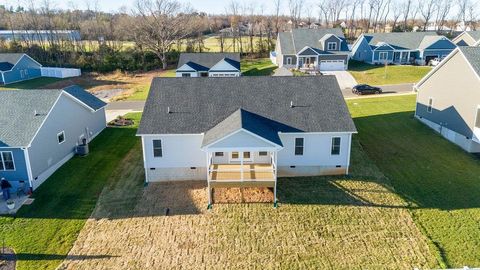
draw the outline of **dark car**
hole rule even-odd
[[[352,90],[352,92],[359,95],[370,94],[378,94],[382,93],[382,89],[378,87],[371,86],[366,84],[359,84],[361,85],[354,86]]]

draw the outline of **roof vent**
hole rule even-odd
[[[290,103],[290,108],[294,108],[294,105],[292,100]]]
[[[171,112],[169,105],[167,108],[167,114],[170,114]]]
[[[40,114],[36,111],[38,110],[34,110],[34,116],[40,116]]]

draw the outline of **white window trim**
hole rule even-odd
[[[386,60],[388,60],[388,52],[379,52],[379,61]],[[382,58],[383,55],[384,55],[386,56]]]
[[[63,144],[66,140],[66,138],[65,131],[62,131],[58,133],[57,136],[57,141],[59,145]],[[59,142],[59,136],[62,135],[63,133],[63,141],[61,142]]]
[[[0,170],[1,171],[7,172],[11,172],[16,171],[16,166],[13,153],[12,151],[0,151],[0,162],[1,162],[3,166],[3,170]],[[3,153],[10,153],[10,156],[11,154],[14,169],[12,170],[7,170],[5,164],[3,156]]]
[[[330,155],[333,156],[337,156],[341,155],[341,148],[342,138],[338,136],[335,136],[331,137],[331,142]],[[332,151],[333,153],[334,140],[335,138],[339,138],[340,140],[339,144],[338,147],[339,145],[339,150],[338,154],[333,154]]]
[[[434,101],[433,97],[429,97],[428,100],[427,109],[427,113],[432,113],[433,111],[433,107]],[[431,100],[431,104],[430,106],[430,102]]]
[[[152,142],[152,154],[153,158],[163,158],[164,156],[163,140],[161,139],[153,139]],[[155,156],[155,149],[159,149],[157,148],[159,147],[155,148],[154,143],[156,141],[160,141],[160,145],[161,155],[159,156]]]
[[[303,137],[295,137],[294,140],[294,156],[304,156],[305,152],[305,138]],[[296,147],[297,149],[296,140],[298,139],[302,139],[303,141],[303,145],[301,146],[302,148],[302,154],[296,154]]]
[[[337,42],[328,42],[327,45],[327,50],[330,51],[334,51],[338,50],[338,46]],[[334,48],[330,48],[331,43],[332,44],[334,44]]]

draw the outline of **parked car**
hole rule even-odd
[[[378,87],[371,86],[366,84],[359,84],[361,85],[357,85],[352,88],[352,93],[359,95],[368,94],[378,94],[382,93],[382,89]]]
[[[429,61],[431,62],[427,63],[431,66],[436,66],[445,58],[437,58],[439,57],[435,58]]]

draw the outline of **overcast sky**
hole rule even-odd
[[[71,8],[71,2],[77,8],[82,9],[86,9],[87,5],[86,2],[93,3],[97,2],[100,10],[108,12],[113,11],[117,11],[123,7],[127,7],[127,11],[131,9],[135,0],[51,0],[54,4],[53,6],[64,9]],[[190,4],[194,9],[208,13],[215,13],[213,14],[225,13],[225,5],[226,7],[231,0],[178,0],[181,2]],[[257,13],[272,14],[274,10],[273,0],[238,0],[246,5],[254,4],[257,9]],[[25,0],[0,0],[0,5],[6,5],[7,7],[21,5],[26,6]],[[286,0],[283,1],[282,13],[286,13],[287,7]],[[34,0],[39,4],[44,0]],[[311,15],[316,16],[316,13]],[[310,8],[311,11],[312,4]]]

